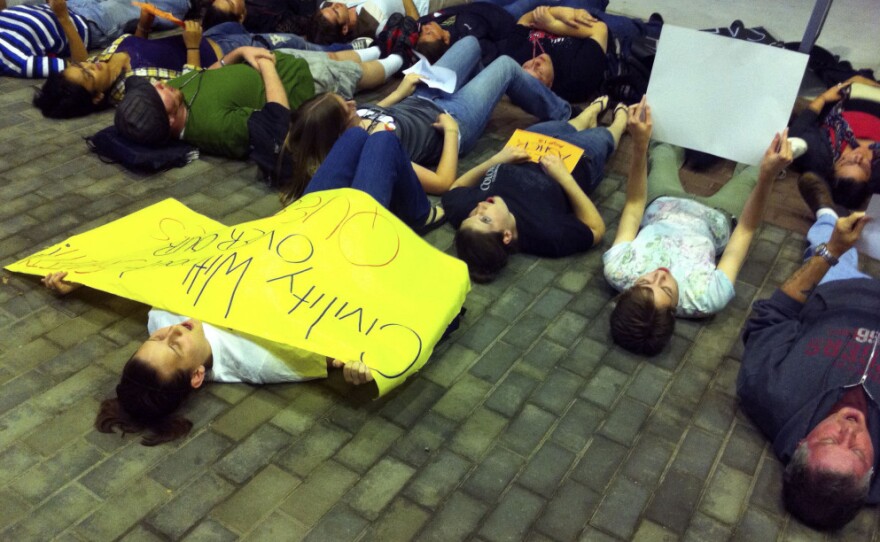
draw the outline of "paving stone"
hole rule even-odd
[[[536,528],[556,540],[574,540],[583,528],[587,520],[593,513],[601,497],[599,494],[572,480],[568,480],[560,485],[559,490],[549,503],[536,524]]]
[[[468,416],[475,407],[482,402],[484,398],[491,388],[490,385],[479,379],[469,375],[464,375],[457,383],[450,388],[442,398],[438,401],[433,410],[437,413],[451,420],[461,420]]]
[[[708,540],[726,540],[730,538],[731,534],[729,527],[711,518],[700,513],[696,513],[683,539],[684,541],[693,542],[700,542]]]
[[[99,367],[92,366],[84,368],[38,396],[39,408],[47,412],[56,413],[69,409],[75,404],[87,396],[93,396],[98,391],[103,389],[112,379],[111,375]]]
[[[524,350],[531,346],[535,341],[545,330],[548,326],[550,320],[539,315],[527,312],[506,332],[502,335],[502,339],[506,342],[516,347]]]
[[[366,528],[368,522],[356,514],[353,510],[343,503],[339,503],[330,510],[307,536],[304,540],[311,542],[316,542],[350,540],[354,540],[358,534]]]
[[[486,540],[495,542],[506,541],[513,541],[522,539],[529,527],[537,518],[545,504],[543,499],[515,485],[503,496],[501,501],[488,517],[479,532],[480,536]]]
[[[565,359],[561,361],[561,366],[585,378],[590,376],[594,371],[599,362],[604,356],[608,349],[608,345],[586,337],[580,340]]]
[[[358,480],[358,474],[331,460],[318,466],[305,481],[297,487],[281,505],[282,510],[306,526],[313,526],[326,513],[331,509],[338,499],[342,497]]]
[[[606,420],[600,431],[604,435],[625,445],[629,446],[633,441],[645,420],[650,412],[649,408],[638,402],[633,400],[628,397],[625,397],[616,404]]]
[[[474,323],[463,335],[458,338],[458,344],[477,352],[482,352],[499,336],[501,331],[507,327],[508,323],[503,319],[490,315],[485,315]]]
[[[456,343],[451,345],[441,356],[432,357],[424,371],[426,378],[439,385],[448,388],[474,363],[478,356],[476,352],[470,349],[464,347]]]
[[[291,517],[287,516],[276,511],[257,525],[255,529],[246,535],[243,539],[264,542],[278,541],[293,542],[302,540],[307,534],[307,527]]]
[[[173,539],[180,539],[196,522],[193,518],[202,518],[216,505],[222,501],[235,491],[236,487],[214,474],[209,472],[202,475],[180,491],[167,503],[161,507],[146,520],[149,525],[164,536]],[[213,531],[214,527],[213,522],[209,520],[201,521],[188,538],[192,539],[193,534],[198,539],[200,531]],[[223,533],[219,533],[218,538],[223,538]]]
[[[325,391],[296,384],[290,384],[288,387],[292,396],[287,402],[286,406],[272,417],[271,423],[291,435],[299,435],[311,428],[320,417],[326,414],[336,401],[335,397]],[[282,390],[275,389],[276,393]]]
[[[754,430],[742,424],[737,423],[727,442],[721,460],[724,464],[747,474],[754,474],[761,457],[761,453],[765,446],[765,442],[763,436]]]
[[[433,517],[418,536],[418,540],[428,542],[449,542],[466,539],[468,535],[476,530],[478,523],[487,511],[487,505],[483,502],[460,492],[454,492],[439,511]]]
[[[404,431],[398,427],[380,418],[373,418],[336,454],[335,459],[361,474],[371,467]]]
[[[694,421],[695,425],[708,431],[721,434],[727,433],[734,416],[736,408],[736,403],[734,399],[714,391],[710,391],[704,397],[702,402],[698,408],[696,414]]]
[[[633,542],[674,542],[678,540],[677,536],[663,528],[663,527],[648,520],[643,520],[640,524],[633,538]]]
[[[670,378],[669,372],[656,366],[649,364],[643,364],[640,368],[630,384],[627,388],[627,395],[632,398],[640,401],[650,406],[654,405],[658,401],[664,390]]]
[[[236,535],[215,521],[208,519],[200,522],[191,533],[186,536],[183,540],[185,542],[220,542],[233,541],[239,539]]]
[[[266,390],[259,390],[234,406],[212,423],[213,430],[233,440],[241,440],[259,426],[273,417],[284,406],[276,396]]]
[[[606,366],[601,366],[589,381],[580,396],[602,407],[607,408],[616,400],[628,379],[627,375],[613,368]]]
[[[585,454],[572,472],[571,477],[587,486],[592,490],[602,493],[615,473],[622,463],[629,449],[598,434],[592,441]]]
[[[517,364],[517,368],[536,379],[542,379],[557,365],[559,361],[566,353],[565,349],[543,338],[541,338],[529,352],[524,357],[522,362]]]
[[[564,369],[554,368],[530,397],[530,402],[557,415],[561,415],[571,403],[576,393],[584,384],[584,379]]]
[[[753,504],[779,516],[785,515],[781,492],[783,467],[779,461],[773,456],[772,452],[765,451],[757,473],[754,486],[752,490],[750,501]]]
[[[305,437],[297,442],[287,450],[279,454],[276,459],[276,463],[298,476],[305,477],[318,465],[335,454],[351,437],[349,433],[330,424],[319,423],[315,425]]]
[[[10,447],[0,453],[0,485],[5,486],[12,479],[20,475],[32,465],[40,461],[41,458],[31,450],[19,443],[13,443]]]
[[[700,507],[702,512],[720,521],[729,525],[733,524],[738,520],[750,486],[750,477],[743,473],[722,464],[717,467]]]
[[[476,363],[470,369],[471,374],[489,382],[493,384],[499,381],[501,377],[513,364],[515,360],[519,358],[521,354],[519,350],[513,346],[503,341],[498,341],[491,349],[478,359]]]
[[[389,401],[381,411],[382,416],[401,427],[408,429],[414,426],[417,421],[436,403],[446,390],[442,387],[425,379],[420,379],[407,383],[394,397],[393,401]]]
[[[82,440],[78,440],[61,449],[53,456],[21,472],[21,476],[8,485],[18,493],[35,504],[43,501],[71,480],[75,479],[102,459],[102,454],[88,443]]]
[[[589,321],[587,318],[575,312],[569,311],[564,311],[561,315],[552,322],[547,329],[546,337],[554,342],[564,346],[569,347],[581,336]]]
[[[412,502],[404,498],[399,498],[392,502],[384,514],[374,523],[366,534],[361,540],[365,542],[373,541],[378,542],[404,542],[417,539],[416,534],[423,525],[431,518],[429,513]]]
[[[551,439],[570,450],[578,452],[586,446],[600,422],[607,414],[591,403],[581,400],[576,400],[562,418],[551,434]]]
[[[546,442],[529,461],[525,469],[518,480],[519,485],[549,499],[553,495],[575,458],[575,454],[552,442]]]
[[[684,368],[673,377],[673,381],[667,393],[669,397],[673,398],[686,404],[695,405],[699,403],[708,385],[711,378],[711,374],[687,363]]]
[[[440,450],[416,475],[405,491],[405,495],[420,505],[430,508],[436,508],[444,498],[458,486],[460,481],[468,472],[472,466],[470,462],[446,450]]]
[[[673,468],[679,469],[700,479],[706,479],[710,470],[722,441],[721,437],[705,432],[696,428],[692,428],[688,432],[673,462]]]
[[[166,499],[166,488],[148,478],[142,478],[130,488],[109,500],[77,526],[77,533],[87,540],[108,540],[117,538]]]
[[[663,439],[652,435],[643,435],[635,445],[623,468],[623,473],[629,478],[647,487],[652,487],[656,485],[672,455],[674,446]]]
[[[26,516],[30,510],[30,505],[12,492],[5,489],[0,489],[0,497],[3,503],[3,514],[0,514],[0,531],[15,523]]]
[[[495,389],[485,402],[485,406],[508,418],[513,416],[520,408],[532,391],[538,384],[536,380],[517,371],[511,371]]]
[[[643,364],[643,358],[627,351],[618,346],[612,346],[602,359],[602,364],[626,374],[631,375]]]
[[[506,446],[524,456],[529,456],[556,420],[553,415],[531,404],[526,404],[501,437]]]
[[[624,477],[618,475],[606,492],[604,498],[590,522],[590,524],[624,539],[630,539],[634,534],[641,511],[649,496],[647,489]]]
[[[250,529],[279,504],[299,485],[300,480],[273,465],[269,465],[222,503],[216,506],[210,515],[227,526],[240,533]]]
[[[674,469],[667,472],[646,511],[645,516],[654,522],[665,527],[678,534],[684,534],[698,503],[703,486],[703,480]]]
[[[780,526],[777,521],[766,513],[755,508],[749,508],[746,512],[742,520],[739,524],[734,535],[733,540],[739,542],[752,542],[758,540],[776,540],[780,531]]]
[[[248,437],[225,455],[222,459],[214,463],[214,471],[235,483],[240,484],[246,481],[280,450],[289,444],[290,438],[289,434],[269,424],[265,424],[259,427]],[[229,445],[228,441],[222,443],[223,450]]]
[[[228,449],[231,444],[229,440],[210,431],[205,431],[189,440],[169,456],[168,460],[154,468],[150,473],[150,477],[169,488],[176,489],[181,487],[195,477],[201,474],[206,466],[213,464]]]
[[[450,450],[476,462],[492,444],[494,440],[506,425],[507,420],[498,414],[483,408],[478,408],[462,425],[455,434],[449,446]]]
[[[434,412],[429,412],[412,430],[396,441],[390,453],[410,465],[420,466],[427,462],[433,452],[452,435],[456,428],[456,423]]]
[[[529,304],[530,305],[534,299],[532,295],[516,287],[506,289],[489,308],[489,313],[506,321],[511,322],[521,315]]]
[[[672,371],[676,370],[680,363],[684,358],[686,352],[692,348],[693,343],[680,335],[673,335],[668,346],[658,355],[651,358],[651,363],[667,370]]]
[[[471,474],[462,486],[467,492],[484,502],[494,502],[520,470],[525,462],[523,458],[499,445],[495,445]]]
[[[393,459],[388,458],[380,461],[362,477],[348,495],[346,499],[352,508],[364,516],[372,520],[378,518],[383,508],[393,499],[415,472],[412,467]]]
[[[163,539],[158,535],[150,531],[141,525],[136,525],[135,527],[118,540],[122,542],[161,542]]]
[[[584,531],[579,539],[579,542],[616,542],[620,539],[588,526]]]
[[[76,484],[70,484],[28,514],[26,518],[4,531],[4,536],[11,540],[49,540],[58,535],[72,523],[100,505],[100,500],[91,495],[83,488]]]

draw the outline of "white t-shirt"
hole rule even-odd
[[[639,233],[633,241],[615,245],[603,255],[604,273],[607,281],[619,292],[630,288],[639,277],[660,267],[667,267],[679,285],[679,302],[675,314],[684,317],[701,317],[713,314],[724,308],[734,298],[734,288],[727,276],[716,268],[715,255],[724,249],[729,239],[730,227],[728,218],[721,212],[690,199],[669,197],[661,197],[652,202],[645,212]]]
[[[207,376],[208,380],[220,382],[244,382],[254,384],[260,384],[302,381],[327,377],[326,362],[316,363],[312,360],[297,359],[290,349],[282,345],[261,339],[220,329],[203,322],[204,333],[212,348],[213,360],[213,367]],[[148,330],[150,334],[161,328],[183,322],[190,318],[154,308],[148,314]]]

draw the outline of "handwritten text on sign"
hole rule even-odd
[[[310,194],[272,217],[227,227],[194,212],[174,200],[166,200],[104,226],[69,239],[7,267],[12,271],[41,275],[54,271],[68,271],[69,280],[297,349],[303,363],[315,362],[319,356],[364,360],[373,370],[382,394],[423,366],[445,329],[458,312],[470,287],[465,264],[431,247],[368,195],[350,188]]]
[[[563,161],[568,172],[571,173],[584,152],[581,148],[559,139],[540,134],[517,129],[505,146],[523,149],[528,153],[531,162],[538,163],[541,157],[550,154],[559,156]]]

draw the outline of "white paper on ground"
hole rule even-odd
[[[422,82],[429,87],[437,89],[447,93],[453,93],[455,90],[457,79],[456,73],[451,69],[438,66],[432,66],[425,58],[421,58],[413,66],[403,71],[404,74],[415,73],[423,77]]]
[[[871,219],[865,226],[856,245],[858,252],[880,260],[880,196],[876,195],[872,196],[865,214]]]
[[[662,30],[647,92],[653,120],[653,139],[705,152],[746,164],[758,165],[777,131],[781,132],[787,125],[808,60],[807,55],[779,48],[673,26],[666,24]]]

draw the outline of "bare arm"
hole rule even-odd
[[[746,257],[755,232],[760,224],[775,180],[779,174],[793,160],[789,140],[787,128],[781,134],[777,133],[763,157],[757,184],[750,195],[744,207],[737,226],[734,230],[717,267],[721,271],[734,283]]]
[[[148,38],[150,33],[155,16],[150,12],[142,8],[141,9],[140,15],[135,33],[136,37],[144,38],[144,39]]]
[[[200,47],[202,36],[202,31],[201,22],[194,20],[186,20],[183,35],[183,40],[187,50],[187,59],[186,63],[201,69]]]
[[[522,162],[528,160],[528,154],[521,149],[513,147],[504,147],[497,153],[481,163],[466,172],[455,181],[450,188],[471,187],[479,183],[493,166],[506,163],[513,163]]]
[[[598,42],[605,51],[607,46],[608,30],[605,24],[592,16],[586,10],[557,6],[552,7],[541,6],[521,17],[517,24],[545,31],[561,36],[592,39]]]
[[[630,106],[629,111],[628,130],[632,137],[634,145],[626,191],[626,201],[623,209],[613,245],[632,241],[637,236],[646,206],[647,201],[647,153],[652,127],[650,109],[644,96],[640,103]],[[642,110],[645,112],[645,120],[641,119]]]
[[[77,62],[84,62],[88,57],[87,51],[80,35],[79,35],[73,22],[69,15],[66,0],[50,0],[50,6],[61,26],[69,45],[70,55],[70,60]]]
[[[417,164],[412,165],[426,193],[436,195],[440,195],[448,191],[455,180],[458,162],[458,126],[455,120],[449,115],[444,113],[439,115],[437,121],[433,124],[434,128],[443,131],[444,142],[441,156],[436,169],[432,171]]]
[[[260,57],[257,61],[257,68],[259,71],[265,87],[266,101],[270,103],[277,103],[289,109],[289,103],[287,94],[278,74],[274,62],[275,58],[273,54],[268,57]]]
[[[397,88],[382,100],[375,104],[381,107],[389,107],[400,102],[407,97],[413,94],[417,85],[422,77],[414,73],[410,73],[405,76]]]
[[[808,260],[780,287],[786,295],[803,304],[830,268],[829,263],[823,258],[815,255]],[[863,212],[857,212],[846,217],[838,219],[830,239],[826,245],[832,256],[839,257],[845,252],[850,249],[859,237],[868,220]]]
[[[420,18],[420,15],[413,1],[414,0],[403,0],[404,14],[407,16],[417,20]]]
[[[540,163],[545,173],[559,183],[566,195],[578,220],[589,228],[593,234],[594,244],[599,243],[604,235],[605,231],[605,223],[594,204],[581,188],[571,174],[567,171],[561,158],[554,155],[546,155],[541,158]]]

